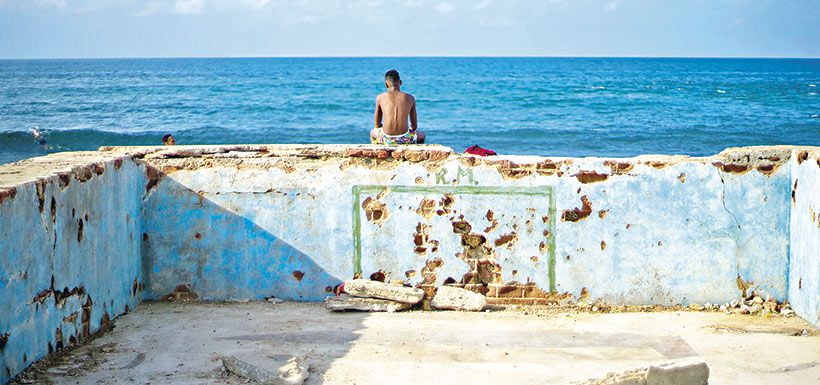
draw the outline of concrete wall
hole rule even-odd
[[[820,173],[817,148],[769,147],[731,149],[710,158],[647,156],[625,159],[462,156],[439,146],[380,147],[368,146],[183,146],[171,148],[107,148],[97,152],[56,154],[0,167],[0,384],[48,353],[94,333],[144,299],[179,298],[213,300],[262,299],[269,296],[295,300],[321,301],[342,280],[356,276],[384,276],[429,289],[448,282],[485,294],[491,303],[553,303],[569,296],[598,298],[611,303],[652,304],[724,303],[751,289],[792,303],[798,314],[818,325],[820,225]]]
[[[128,159],[116,159],[95,153],[54,154],[24,161],[14,165],[0,167],[0,383],[4,383],[35,361],[54,351],[74,343],[106,327],[110,320],[136,306],[141,296],[138,286],[141,281],[140,257],[141,193],[145,183],[143,167]]]
[[[790,162],[791,172],[791,235],[790,266],[788,279],[789,293],[789,300],[794,310],[804,318],[815,325],[820,326],[820,150],[795,150]]]
[[[393,279],[431,286],[454,281],[503,303],[534,303],[555,301],[552,291],[580,296],[582,291],[613,303],[671,304],[697,302],[723,303],[738,297],[743,285],[785,300],[788,258],[790,169],[787,165],[790,148],[736,149],[711,158],[647,157],[628,159],[567,159],[528,157],[475,158],[451,154],[447,148],[407,149],[300,147],[288,151],[246,146],[241,151],[193,152],[185,150],[147,155],[145,161],[156,170],[156,183],[145,198],[145,252],[146,298],[157,299],[186,284],[202,299],[260,299],[271,295],[286,299],[321,300],[334,285],[361,272],[365,277],[381,271]]]

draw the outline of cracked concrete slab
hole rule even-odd
[[[797,318],[768,318],[700,312],[670,312],[595,314],[560,311],[552,308],[532,307],[486,312],[331,313],[320,304],[287,302],[274,305],[263,302],[239,304],[185,303],[148,303],[115,321],[115,330],[70,354],[81,358],[83,350],[96,350],[95,364],[82,366],[82,370],[62,370],[60,364],[43,372],[37,380],[60,384],[146,384],[241,384],[245,380],[226,373],[219,358],[226,355],[303,356],[311,374],[305,384],[421,384],[462,383],[483,384],[510,383],[566,384],[688,357],[705,360],[710,367],[710,384],[804,384],[820,380],[820,367],[811,363],[820,360],[820,338],[808,323]],[[808,328],[810,336],[794,336],[795,332]],[[76,360],[61,364],[77,366]]]

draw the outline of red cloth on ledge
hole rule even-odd
[[[497,155],[496,152],[491,150],[480,147],[478,145],[474,145],[467,148],[464,153],[466,154],[470,154],[480,156],[488,156]]]

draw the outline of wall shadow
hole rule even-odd
[[[243,216],[168,177],[162,177],[146,195],[143,203],[144,217],[142,250],[145,287],[144,299],[159,300],[185,285],[197,299],[218,301],[261,300],[272,296],[286,300],[321,301],[345,278],[335,276],[316,263],[311,256]],[[263,198],[262,193],[247,193],[249,206]],[[281,212],[282,217],[297,213]]]
[[[156,178],[149,180],[143,204],[142,264],[144,285],[143,300],[262,301],[270,297],[287,300],[316,302],[333,295],[334,288],[341,283],[344,277],[337,277],[315,262],[311,256],[247,218],[173,179],[154,170]],[[335,360],[345,355],[359,336],[368,313],[327,314],[323,307],[311,306],[305,315],[287,315],[286,318],[300,318],[296,327],[284,329],[276,334],[257,334],[240,326],[244,322],[236,322],[237,329],[229,330],[222,339],[237,343],[241,341],[262,344],[267,350],[279,348],[282,342],[290,345],[311,341],[320,341],[325,348],[289,352],[294,355],[307,355],[313,372],[308,383],[322,383],[322,376]],[[331,330],[321,320],[328,317],[341,317]],[[261,193],[247,193],[249,201],[265,199]],[[282,217],[296,213],[281,212]],[[230,325],[235,323],[225,322],[219,325]]]

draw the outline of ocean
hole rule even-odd
[[[820,59],[532,58],[279,58],[0,60],[0,164],[57,151],[92,150],[104,145],[159,145],[162,134],[172,133],[179,144],[268,143],[368,143],[368,133],[373,124],[374,97],[384,90],[383,73],[392,67],[400,71],[404,83],[403,90],[416,95],[420,129],[427,132],[428,142],[446,145],[460,152],[474,143],[502,154],[529,154],[551,156],[631,156],[648,153],[710,155],[732,146],[788,144],[820,146]],[[46,142],[42,145],[28,132],[34,126],[43,133]]]

